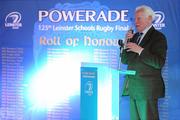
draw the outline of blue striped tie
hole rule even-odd
[[[143,33],[138,33],[138,36],[136,42],[138,45],[141,39],[141,35],[142,37]]]

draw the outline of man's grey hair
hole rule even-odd
[[[141,10],[145,13],[146,17],[151,16],[152,18],[152,22],[155,18],[155,14],[152,8],[146,5],[142,5],[135,8],[137,9],[134,11],[138,12],[137,11]]]

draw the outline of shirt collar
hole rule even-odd
[[[153,26],[151,25],[142,31],[142,32],[144,36],[147,32],[147,31]]]
[[[140,42],[142,40],[147,32],[152,26],[151,24],[150,26],[146,28],[146,29],[141,32],[142,33],[143,33],[141,37],[141,38]]]

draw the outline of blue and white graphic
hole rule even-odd
[[[19,29],[19,27],[22,27],[21,18],[21,14],[18,12],[12,12],[8,14],[5,19],[5,27],[12,27],[12,29]]]
[[[153,24],[155,28],[159,30],[165,27],[165,23],[164,22],[165,18],[165,14],[161,11],[155,11],[155,17],[154,24]]]

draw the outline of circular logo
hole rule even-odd
[[[165,17],[164,13],[161,11],[155,11],[155,19],[154,23],[157,24],[158,23],[162,23],[164,21]]]
[[[22,23],[20,23],[21,19],[21,14],[18,12],[12,12],[8,14],[5,19],[5,27],[12,27],[14,29],[19,29],[17,28],[22,27]]]
[[[93,94],[93,82],[91,81],[87,81],[85,85],[85,94],[89,95],[87,96],[92,96]]]

